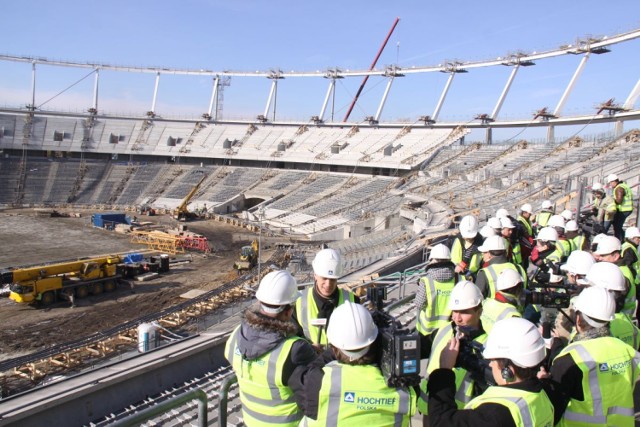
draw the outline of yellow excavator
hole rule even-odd
[[[189,203],[207,177],[205,174],[201,179],[192,189],[182,201],[180,205],[174,210],[173,214],[173,218],[179,221],[185,221],[190,220],[196,218],[196,214],[189,211],[187,207]]]
[[[258,241],[254,239],[251,245],[243,246],[241,249],[239,260],[234,263],[234,269],[238,270],[239,273],[244,270],[248,270],[252,268],[256,265],[258,259],[259,249],[259,245]]]

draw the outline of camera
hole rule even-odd
[[[419,386],[421,379],[419,375],[420,367],[420,353],[418,333],[412,332],[407,328],[403,328],[399,322],[389,314],[382,310],[382,302],[386,297],[386,288],[368,288],[367,293],[368,299],[374,303],[375,309],[372,313],[373,320],[378,328],[377,344],[379,349],[378,365],[388,386],[393,387],[402,387]]]
[[[458,326],[455,330],[460,342],[459,351],[455,366],[466,370],[470,374],[471,378],[474,382],[474,394],[481,394],[489,385],[496,385],[493,376],[492,371],[489,365],[489,361],[484,358],[482,354],[484,347],[480,342],[473,340],[472,333],[468,328]]]
[[[524,303],[521,305],[533,304],[537,304],[547,308],[551,308],[560,309],[569,307],[571,295],[567,293],[554,291],[548,287],[545,287],[541,292],[525,290],[523,297]]]

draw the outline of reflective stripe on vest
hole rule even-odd
[[[536,222],[539,228],[543,228],[543,227],[547,226],[549,220],[553,213],[545,211],[541,211],[536,217]]]
[[[586,241],[586,237],[583,235],[577,235],[572,239],[573,247],[574,245],[574,250],[582,250],[585,246]]]
[[[510,262],[498,264],[491,264],[481,270],[485,272],[489,288],[489,294],[486,298],[495,298],[496,290],[496,285],[498,277],[503,270],[508,269],[512,269],[518,272],[523,278],[523,283],[526,289],[527,281],[527,276],[523,268],[519,265],[514,264]]]
[[[614,195],[619,186],[624,190],[625,193],[621,204],[616,203],[617,210],[621,212],[629,212],[633,210],[633,197],[631,188],[625,182],[621,182],[615,187],[614,191]]]
[[[634,426],[634,419],[633,386],[638,378],[640,362],[640,355],[632,348],[616,338],[610,337],[602,337],[569,344],[555,359],[569,353],[578,367],[583,373],[582,385],[584,400],[571,399],[559,425],[564,426],[584,426],[584,423],[617,426]]]
[[[629,284],[629,288],[625,298],[624,306],[622,311],[626,314],[635,319],[636,311],[636,290],[635,277],[627,265],[623,265],[619,267],[628,284]]]
[[[319,311],[314,299],[312,287],[308,287],[302,291],[302,296],[296,300],[296,311],[298,320],[301,324],[305,337],[314,344],[321,344],[326,346],[328,343],[326,335],[326,327],[319,327],[311,325],[311,321],[317,319]],[[338,305],[342,304],[347,298],[350,302],[354,302],[354,294],[344,289],[338,288],[339,295],[338,298]],[[320,332],[320,337],[317,336]]]
[[[285,339],[275,348],[270,352],[254,360],[245,360],[237,348],[237,341],[241,326],[237,326],[227,342],[225,350],[225,354],[238,378],[243,415],[246,424],[253,426],[265,426],[277,424],[283,426],[297,426],[303,415],[296,403],[291,389],[282,383],[282,369],[294,343],[301,338],[297,337],[292,337]]]
[[[527,219],[522,216],[518,216],[517,219],[522,225],[525,229],[528,234],[527,235],[531,237],[533,237],[533,230],[531,224],[528,219]]]
[[[424,277],[420,279],[420,285],[424,285],[426,289],[426,295],[427,305],[425,309],[421,310],[416,325],[417,330],[425,336],[436,330],[444,326],[449,322],[451,311],[448,306],[451,291],[455,285],[455,278],[452,278],[450,281],[444,282],[437,281],[429,277]]]
[[[515,425],[524,427],[553,426],[554,408],[548,397],[544,391],[535,393],[513,388],[495,386],[491,386],[481,395],[472,400],[469,404],[465,406],[465,409],[474,409],[483,404],[488,403],[496,403],[504,406],[509,410]]]
[[[403,427],[409,425],[410,418],[415,412],[415,404],[416,396],[413,388],[396,387],[388,387],[380,370],[376,365],[347,365],[332,361],[323,368],[324,374],[319,395],[317,421],[305,417],[304,424],[310,426],[336,426],[351,422],[349,425],[383,425]]]
[[[483,303],[483,310],[481,315],[481,319],[483,328],[487,334],[490,332],[496,322],[509,317],[522,317],[520,312],[512,304],[500,302],[493,298],[486,298]]]
[[[443,352],[454,332],[452,324],[451,323],[440,329],[435,335],[427,366],[425,378],[421,381],[420,388],[420,398],[418,401],[418,408],[420,412],[426,415],[428,411],[427,381],[431,372],[440,367],[440,355]],[[455,398],[458,409],[461,409],[474,398],[474,382],[470,373],[459,367],[455,367],[453,371],[455,375],[455,383],[456,389]],[[487,335],[486,333],[474,338],[474,341],[482,344],[486,343]]]

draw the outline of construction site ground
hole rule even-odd
[[[47,308],[38,308],[28,305],[17,304],[8,298],[0,298],[0,360],[5,360],[42,350],[54,345],[72,341],[118,325],[141,316],[157,312],[183,301],[179,296],[190,290],[196,289],[208,291],[236,277],[238,273],[232,268],[242,246],[247,244],[256,236],[249,231],[213,220],[186,222],[189,230],[206,235],[213,250],[209,255],[193,252],[190,263],[174,267],[170,273],[146,282],[133,281],[135,290],[121,286],[113,293],[91,296],[77,301],[73,309],[68,301],[60,301]],[[98,255],[147,250],[146,246],[130,243],[130,236],[92,227],[90,220],[92,212],[82,212],[80,217],[38,218],[34,210],[6,210],[0,213],[0,269]],[[168,216],[156,216],[143,219],[172,227],[178,224]],[[270,250],[267,246],[263,250],[262,260],[268,259]],[[179,258],[189,256],[178,253]]]

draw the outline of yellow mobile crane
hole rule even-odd
[[[18,303],[34,303],[38,302],[43,305],[49,305],[54,302],[64,293],[68,296],[83,298],[90,294],[98,294],[113,291],[121,277],[116,270],[117,264],[123,263],[123,258],[118,255],[109,255],[99,257],[60,262],[56,263],[3,270],[0,275],[3,284],[10,284],[10,299]]]
[[[205,174],[201,179],[192,189],[182,201],[180,205],[175,209],[173,215],[174,219],[181,221],[185,221],[196,217],[196,215],[188,210],[187,206],[190,201],[196,193],[204,181],[207,177]]]

